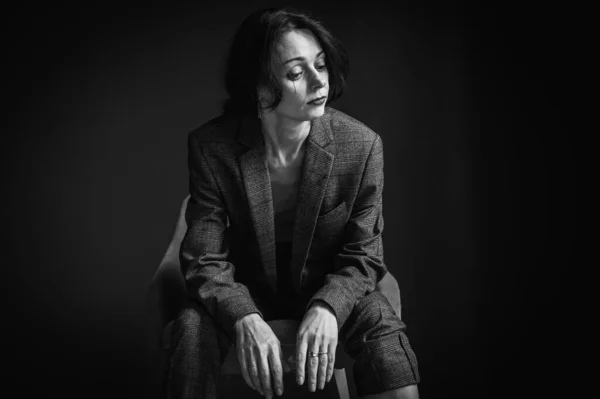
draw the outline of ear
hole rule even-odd
[[[258,103],[260,105],[261,109],[266,107],[271,101],[272,96],[270,92],[267,87],[263,86],[257,89],[257,93]]]
[[[262,119],[264,114],[268,113],[273,112],[273,109],[268,109],[267,107],[272,104],[272,100],[273,96],[271,92],[267,87],[264,86],[257,89],[257,99],[258,97],[257,106],[257,115],[259,119]]]

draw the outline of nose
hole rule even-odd
[[[313,74],[312,75],[311,88],[315,91],[324,87],[327,83],[327,77],[325,73],[321,72],[315,70]]]

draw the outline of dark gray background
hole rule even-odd
[[[386,261],[402,290],[404,320],[421,368],[421,398],[499,397],[519,385],[510,397],[556,391],[561,385],[552,383],[561,371],[562,331],[556,299],[560,296],[562,274],[571,260],[574,237],[575,170],[570,135],[553,133],[557,113],[553,108],[558,82],[554,67],[563,44],[561,27],[550,17],[556,11],[521,5],[478,8],[419,2],[391,6],[371,1],[344,7],[309,1],[288,3],[314,12],[346,46],[352,60],[348,89],[336,107],[367,124],[382,136],[385,145],[384,238]],[[7,115],[3,120],[4,199],[3,220],[8,221],[5,275],[9,361],[10,377],[23,398],[55,392],[63,397],[155,397],[159,379],[155,358],[144,340],[143,300],[152,277],[167,246],[180,203],[187,191],[186,133],[216,115],[224,93],[220,85],[223,57],[236,27],[247,14],[258,7],[279,2],[217,3],[158,7],[103,3],[99,6],[27,5],[7,10],[4,41]]]

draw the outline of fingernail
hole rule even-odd
[[[314,392],[316,387],[315,388],[315,384],[313,382],[310,386],[310,390]]]
[[[276,392],[278,396],[281,396],[283,394],[283,390],[280,388],[278,388]]]
[[[299,377],[298,380],[298,384],[301,385],[304,383],[304,379],[303,377]]]

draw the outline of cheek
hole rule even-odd
[[[282,96],[282,101],[285,101],[287,103],[293,103],[302,102],[305,96],[305,89],[303,84],[299,81],[295,83],[290,82],[283,85]]]

